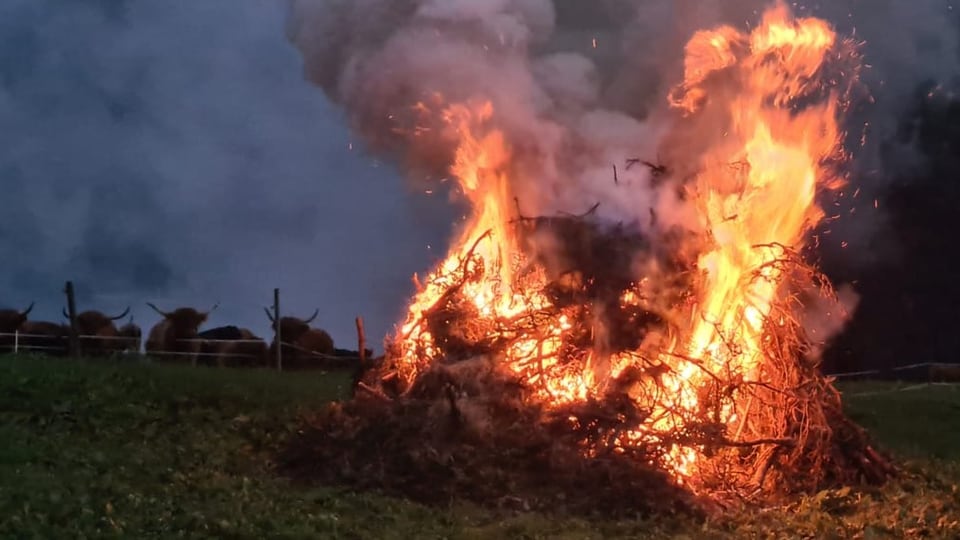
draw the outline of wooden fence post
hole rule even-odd
[[[13,352],[16,356],[19,352],[19,329],[15,329],[14,336],[14,347]]]
[[[273,313],[274,319],[274,326],[276,346],[275,353],[276,358],[275,359],[278,371],[282,371],[282,340],[280,320],[280,303],[279,288],[275,288],[274,291]]]
[[[361,316],[357,316],[355,320],[358,336],[359,358],[361,370],[366,367],[366,341],[363,320]]]
[[[79,354],[79,346],[76,325],[76,309],[74,293],[74,287],[72,281],[67,281],[65,285],[65,292],[67,299],[67,304],[70,328],[69,337],[69,355],[75,359]]]

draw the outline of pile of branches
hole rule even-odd
[[[800,255],[782,245],[757,247],[778,250],[781,256],[771,262],[787,280],[785,286],[796,292],[775,305],[764,322],[765,357],[753,381],[744,381],[718,374],[715,383],[704,392],[716,396],[737,394],[739,424],[735,433],[725,433],[721,439],[701,441],[711,459],[704,460],[700,476],[703,490],[714,494],[762,501],[839,486],[880,484],[898,472],[889,458],[875,448],[868,434],[845,414],[839,393],[820,370],[818,356],[810,354],[810,344],[797,317],[803,310],[802,294],[809,295],[812,287],[820,296],[835,299],[835,294],[827,278],[805,263]],[[736,355],[736,343],[727,343],[728,355]],[[762,279],[758,268],[753,279]]]
[[[620,296],[634,286],[637,254],[651,256],[655,248],[636,228],[598,225],[584,215],[516,220],[513,225],[531,255],[528,266],[547,272],[545,285],[541,274],[528,293],[546,296],[550,305],[509,318],[483,318],[464,290],[471,281],[488,279],[482,259],[469,251],[456,278],[414,328],[429,332],[432,345],[444,353],[407,379],[399,345],[388,346],[383,362],[365,374],[352,401],[334,405],[310,419],[308,427],[282,457],[281,463],[293,478],[392,492],[424,502],[446,502],[460,497],[488,506],[609,516],[632,516],[649,513],[699,512],[705,505],[688,490],[681,488],[658,464],[664,447],[614,444],[617,431],[649,415],[616,389],[609,396],[573,406],[545,408],[537,385],[502,368],[509,349],[519,341],[559,339],[561,343],[551,354],[554,372],[583,370],[588,353],[597,349],[596,328],[605,327],[607,355],[636,349],[648,333],[667,324],[652,304],[623,305]],[[559,338],[550,332],[561,315],[571,323]],[[548,235],[562,251],[537,249]],[[670,271],[680,279],[692,279],[692,272]],[[522,267],[517,278],[522,284],[526,278]],[[624,378],[643,376],[635,369]]]
[[[547,271],[550,306],[507,320],[480,317],[462,289],[469,280],[484,278],[482,263],[466,258],[459,278],[420,320],[443,355],[405,377],[400,350],[388,348],[385,360],[364,374],[354,399],[317,414],[280,460],[292,477],[396,493],[426,502],[446,502],[459,497],[494,506],[620,516],[646,512],[701,511],[718,503],[756,503],[840,484],[879,483],[896,472],[888,460],[872,447],[867,434],[844,415],[838,394],[810,356],[798,316],[801,307],[795,295],[775,306],[764,327],[765,359],[756,380],[745,381],[734,373],[708,373],[695,410],[670,411],[674,428],[643,440],[626,440],[632,429],[653,424],[655,404],[662,404],[670,367],[659,360],[660,352],[637,349],[649,332],[671,332],[668,310],[688,300],[682,291],[695,291],[697,275],[679,260],[664,256],[642,236],[623,227],[601,228],[581,217],[518,220],[529,236],[546,232],[563,240],[562,256],[535,261]],[[539,357],[520,374],[503,368],[508,349],[519,339],[548,339],[547,331],[561,314],[573,322],[552,354],[551,370],[581,370],[588,354],[597,356],[596,321],[607,329],[606,354],[628,353],[635,356],[634,363],[605,385],[601,393],[575,405],[545,407],[534,370],[545,369]],[[624,305],[619,296],[633,284],[636,253],[652,253],[676,281],[656,302]],[[829,295],[829,284],[786,248],[776,246],[783,254],[775,263],[798,293],[818,284]],[[665,471],[669,449],[678,446],[698,449],[697,476],[683,488]],[[742,420],[731,428],[721,418],[720,410],[731,403]],[[731,338],[726,356],[736,358],[738,344]]]
[[[626,517],[680,513],[700,515],[705,503],[675,484],[663,470],[649,464],[652,458],[638,448],[624,454],[610,449],[585,456],[583,442],[591,422],[584,421],[582,430],[571,429],[568,417],[584,411],[564,410],[547,412],[527,401],[524,390],[512,377],[505,377],[492,358],[486,356],[447,365],[437,364],[422,374],[402,399],[393,399],[375,392],[361,392],[349,402],[335,404],[308,420],[307,425],[280,458],[281,467],[291,478],[403,496],[423,503],[444,505],[456,500],[469,500],[486,507],[509,511],[534,510],[547,513],[570,513],[594,517]],[[589,414],[597,424],[616,425],[619,412],[612,403],[596,403]]]
[[[464,258],[454,280],[444,293],[413,327],[421,335],[430,335],[430,341],[419,345],[416,357],[451,363],[481,355],[502,355],[519,341],[534,339],[541,344],[552,338],[554,325],[562,316],[571,326],[562,336],[563,343],[556,354],[561,365],[581,366],[589,350],[603,357],[637,349],[651,331],[668,332],[672,330],[668,314],[689,299],[698,277],[691,262],[677,256],[679,241],[653,244],[636,226],[602,225],[591,219],[591,211],[584,215],[529,218],[522,216],[511,222],[527,259],[516,268],[517,292],[528,297],[523,300],[528,306],[535,303],[534,297],[546,297],[550,306],[525,311],[514,317],[482,317],[472,298],[463,293],[467,285],[491,278],[491,270],[474,252],[478,243],[489,239],[483,235]],[[656,260],[658,265],[656,290],[634,303],[625,304],[621,297],[625,291],[637,289],[638,263]],[[388,389],[391,393],[403,393],[414,377],[403,373],[405,366],[389,363],[400,359],[399,342],[409,346],[409,336],[404,336],[392,347],[388,345],[386,372],[398,371],[399,377],[386,376],[395,386]],[[430,351],[442,350],[442,358],[434,359]]]

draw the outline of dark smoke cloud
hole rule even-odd
[[[185,303],[203,309],[222,301],[211,324],[239,324],[269,336],[268,324],[261,308],[272,301],[272,287],[281,287],[283,307],[305,315],[321,307],[318,323],[330,330],[340,346],[354,345],[353,316],[364,314],[372,342],[380,339],[401,315],[413,271],[422,270],[444,246],[452,217],[445,201],[410,194],[392,168],[361,153],[362,145],[348,132],[338,111],[302,77],[301,58],[284,37],[285,6],[254,0],[206,0],[202,2],[164,2],[9,0],[0,3],[0,248],[5,270],[0,273],[0,303],[19,306],[38,300],[34,317],[59,319],[64,279],[76,281],[80,307],[118,312],[130,303],[138,323],[148,327],[158,318],[142,302],[153,301],[166,310]]]

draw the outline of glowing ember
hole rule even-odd
[[[834,33],[822,20],[793,18],[786,7],[780,4],[765,13],[761,24],[748,34],[727,26],[694,34],[686,48],[685,80],[671,97],[671,104],[686,117],[676,119],[681,123],[708,116],[718,134],[706,152],[699,156],[699,174],[685,186],[709,237],[690,264],[703,273],[690,295],[697,301],[664,303],[651,298],[641,275],[616,294],[617,310],[662,313],[670,322],[627,349],[597,345],[610,330],[601,305],[558,305],[559,294],[549,288],[558,281],[534,254],[522,226],[516,222],[515,195],[511,189],[513,153],[491,102],[455,104],[446,108],[442,118],[456,133],[459,142],[452,171],[474,212],[445,260],[423,283],[395,340],[397,375],[406,388],[429,366],[487,349],[496,352],[492,359],[530,388],[530,399],[551,410],[601,398],[616,384],[626,385],[626,393],[646,415],[617,436],[617,445],[657,444],[665,446],[660,465],[672,470],[677,480],[694,486],[712,454],[700,441],[709,433],[735,445],[766,434],[751,418],[752,400],[735,390],[742,384],[763,383],[761,371],[777,347],[770,335],[799,332],[799,326],[785,324],[787,314],[772,311],[790,295],[783,258],[802,247],[805,235],[824,215],[815,200],[818,190],[835,188],[840,182],[824,164],[840,152],[837,97],[823,87],[820,74],[837,45]],[[564,276],[571,291],[589,286],[583,276]],[[632,369],[648,375],[628,379]]]

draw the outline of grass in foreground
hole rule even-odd
[[[667,517],[652,521],[599,522],[526,513],[500,513],[453,502],[448,508],[430,508],[373,494],[348,494],[331,488],[299,488],[272,473],[269,459],[285,438],[297,429],[297,414],[344,395],[346,378],[308,373],[292,374],[8,357],[0,358],[0,537],[77,538],[81,537],[358,538],[740,538],[767,537],[851,538],[960,537],[960,421],[960,391],[948,386],[894,392],[891,385],[859,385],[846,387],[846,401],[853,417],[871,430],[885,446],[907,460],[908,474],[882,489],[859,492],[844,490],[824,492],[782,508],[743,513],[703,524]]]

